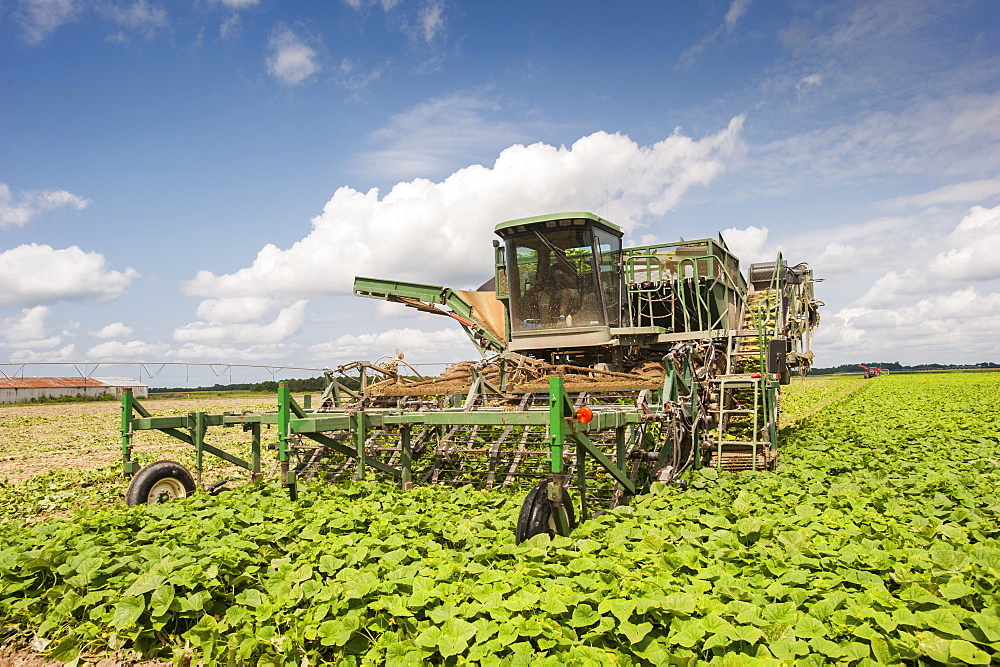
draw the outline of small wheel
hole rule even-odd
[[[518,545],[525,540],[544,532],[553,537],[557,534],[556,526],[547,492],[548,480],[543,480],[530,490],[521,508],[515,534],[515,540]],[[572,500],[567,490],[563,487],[562,494],[562,501],[567,513],[570,530],[574,528],[576,524]]]
[[[152,463],[142,468],[133,478],[126,493],[126,503],[130,506],[134,506],[146,504],[152,505],[161,504],[175,498],[183,498],[193,493],[196,487],[195,482],[190,472],[179,463],[167,460]]]

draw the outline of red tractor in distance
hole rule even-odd
[[[872,366],[867,366],[859,364],[859,367],[865,370],[864,378],[867,379],[883,375],[889,375],[889,369],[880,367]]]

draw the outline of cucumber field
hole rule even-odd
[[[540,535],[516,545],[513,536],[523,492],[418,485],[410,491],[372,482],[303,485],[295,502],[273,480],[239,485],[215,496],[203,493],[157,506],[125,507],[116,405],[83,404],[0,408],[0,662],[9,655],[56,661],[153,661],[178,664],[498,665],[991,664],[1000,655],[1000,372],[797,378],[782,395],[780,453],[776,471],[721,472],[708,468],[687,473],[687,489],[672,483],[580,524],[569,537]],[[140,462],[189,457],[184,445],[150,433],[135,450]],[[215,407],[268,409],[266,396],[204,400]],[[148,401],[151,411],[186,412],[189,401]],[[228,475],[221,462],[206,484]]]

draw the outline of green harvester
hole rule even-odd
[[[300,481],[319,477],[332,482],[378,478],[406,487],[429,483],[519,489],[526,494],[515,532],[518,542],[540,533],[568,535],[577,521],[622,504],[656,484],[684,484],[685,472],[708,466],[726,470],[771,470],[778,464],[779,390],[795,372],[805,375],[812,365],[812,338],[819,316],[812,272],[806,264],[788,265],[779,253],[773,262],[750,264],[745,276],[721,237],[623,249],[621,228],[591,213],[571,212],[507,221],[496,226],[493,278],[475,291],[358,276],[354,286],[355,295],[393,302],[457,320],[483,357],[451,365],[440,376],[424,379],[400,352],[373,362],[359,361],[325,370],[329,383],[319,400],[297,402],[285,386],[279,388],[275,412],[154,417],[128,392],[122,399],[122,467],[130,480],[128,504],[157,503],[204,488],[202,460],[207,452],[247,471],[251,480],[273,476],[295,497]],[[140,468],[132,458],[136,432],[157,429],[195,447],[195,473],[172,461],[159,461]],[[210,444],[210,427],[238,427],[250,433],[250,461]],[[273,465],[262,466],[262,449],[277,453]],[[262,445],[262,432],[276,432],[275,442]]]

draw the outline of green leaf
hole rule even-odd
[[[700,619],[690,619],[682,621],[675,621],[674,625],[677,629],[669,638],[670,641],[686,648],[691,648],[698,644],[706,634],[701,625]]]
[[[123,599],[115,605],[112,620],[113,627],[120,630],[133,627],[145,610],[145,600],[141,597],[129,597]]]
[[[819,653],[832,658],[839,658],[845,654],[844,650],[840,645],[822,637],[812,639],[809,643],[812,648]]]
[[[988,641],[992,642],[996,642],[1000,641],[1000,619],[994,616],[981,613],[976,613],[971,616],[972,620],[981,631]]]
[[[944,598],[948,600],[956,600],[976,593],[975,589],[961,581],[953,578],[950,582],[938,590]]]
[[[754,644],[764,637],[763,636],[762,632],[757,628],[751,625],[741,625],[739,626],[735,626],[730,636],[733,640],[746,642],[751,645]]]
[[[870,646],[860,642],[850,642],[843,647],[845,656],[850,660],[859,661],[870,657],[871,653]]]
[[[973,644],[964,640],[957,639],[949,641],[949,653],[951,657],[966,664],[990,664],[990,657],[983,651],[974,646]]]
[[[827,629],[823,623],[809,614],[803,614],[796,623],[794,627],[795,635],[800,638],[809,639],[820,637],[824,637],[827,633]]]
[[[568,624],[574,627],[584,627],[592,625],[600,620],[601,615],[589,605],[585,604],[578,604],[575,608],[571,617],[568,621]]]
[[[930,611],[922,612],[918,612],[917,616],[930,628],[953,635],[960,636],[964,634],[964,630],[961,624],[951,611],[939,608]]]
[[[628,621],[636,608],[636,601],[631,599],[610,598],[601,601],[598,607],[599,612],[604,614],[609,611],[621,622]]]
[[[777,640],[768,644],[768,647],[775,657],[781,660],[793,660],[797,657],[809,654],[809,646],[806,642],[794,640]]]
[[[152,616],[161,616],[167,613],[174,598],[175,593],[173,585],[165,583],[153,591],[150,600],[150,608]]]
[[[871,649],[874,656],[877,661],[882,664],[887,664],[894,661],[894,657],[887,641],[882,638],[876,638],[871,640]]]
[[[637,644],[640,642],[652,631],[653,627],[651,623],[647,622],[636,624],[626,621],[622,621],[619,625],[619,630],[626,636],[630,643]]]
[[[349,642],[354,632],[359,629],[361,619],[359,614],[350,614],[339,618],[321,623],[318,630],[318,634],[321,644],[325,646],[343,646]]]
[[[920,653],[929,657],[939,662],[945,663],[949,662],[950,650],[949,640],[930,632],[921,632],[917,634],[918,641],[917,648]]]

